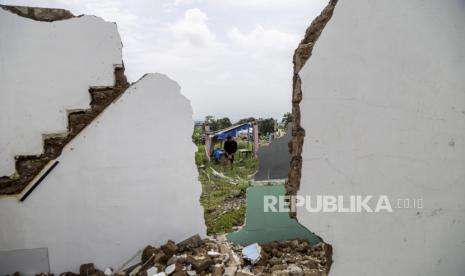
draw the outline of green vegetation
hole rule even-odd
[[[236,153],[236,160],[233,168],[224,160],[219,162],[207,160],[203,143],[204,138],[203,135],[202,127],[196,127],[193,132],[192,139],[197,146],[198,150],[195,155],[195,161],[198,168],[199,175],[199,179],[202,185],[201,203],[204,209],[204,216],[208,234],[219,233],[225,233],[233,231],[235,226],[240,226],[244,224],[246,208],[246,190],[250,186],[250,182],[258,169],[258,160],[251,157],[244,157]],[[254,117],[244,118],[235,123],[234,125],[250,122],[257,122],[260,136],[260,145],[263,146],[269,143],[266,133],[275,132],[277,128],[286,129],[286,124],[292,121],[292,116],[289,112],[283,115],[281,124],[277,124],[277,120],[270,118],[261,118],[255,119]],[[209,123],[210,131],[217,131],[231,126],[231,120],[226,117],[216,119],[214,116],[206,116],[205,121]],[[238,149],[248,148],[251,149],[252,142],[241,141],[237,139]],[[215,147],[220,147],[219,143]]]
[[[284,124],[284,128],[287,128],[287,125],[290,123],[292,123],[293,117],[291,113],[289,112],[288,112],[284,114],[281,122]]]
[[[227,128],[231,126],[232,126],[232,124],[229,118],[226,117],[222,118],[216,119],[212,116],[206,116],[206,122],[208,122],[210,127],[211,132],[212,131],[215,131]]]
[[[250,184],[249,183],[258,168],[258,160],[250,157],[244,158],[236,154],[236,160],[233,168],[226,162],[207,161],[204,146],[196,139],[198,130],[194,130],[193,140],[195,141],[198,147],[195,158],[199,173],[199,179],[202,185],[202,193],[200,201],[204,209],[204,216],[208,234],[219,233],[225,233],[233,231],[233,227],[244,225],[246,206],[246,191]],[[238,148],[247,148],[247,142],[238,141]]]

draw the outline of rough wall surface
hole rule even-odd
[[[203,214],[199,201],[201,189],[194,161],[195,146],[190,139],[193,126],[192,111],[188,100],[180,94],[180,88],[175,82],[160,74],[149,74],[131,86],[122,96],[67,145],[58,159],[60,163],[22,204],[13,198],[0,199],[0,249],[7,250],[30,248],[48,248],[52,272],[57,273],[69,270],[76,271],[81,263],[94,262],[99,267],[109,266],[117,268],[141,248],[147,245],[172,239],[178,241],[196,233],[205,234]]]
[[[318,17],[314,19],[309,27],[306,31],[305,36],[300,43],[294,53],[293,60],[294,67],[293,72],[292,112],[293,119],[292,134],[292,139],[289,144],[289,148],[291,156],[290,167],[288,178],[285,185],[287,194],[292,195],[296,194],[300,186],[302,166],[302,151],[305,134],[305,130],[301,125],[301,114],[300,103],[302,99],[301,78],[300,80],[299,72],[311,56],[313,48],[315,44],[329,20],[330,20],[338,0],[330,0],[328,4]],[[290,215],[295,216],[295,214]]]
[[[465,202],[462,198],[465,194],[465,84],[463,76],[465,69],[465,2],[460,0],[435,1],[431,0],[352,0],[339,2],[332,17],[314,47],[312,57],[300,72],[303,99],[300,104],[302,126],[306,133],[302,156],[303,160],[302,176],[299,195],[343,195],[347,200],[349,195],[387,195],[394,210],[390,213],[310,213],[300,208],[297,213],[299,221],[320,235],[334,247],[332,275],[465,275]],[[398,209],[398,199],[411,199],[423,198],[423,209]]]
[[[38,155],[44,152],[44,136],[66,136],[68,129],[68,112],[90,108],[91,98],[88,87],[112,87],[115,82],[115,66],[122,67],[121,41],[115,24],[93,16],[83,16],[61,21],[41,22],[20,16],[0,8],[0,83],[1,87],[0,100],[0,129],[0,176],[10,176],[15,174],[15,155]]]
[[[19,6],[4,5],[0,5],[1,9],[9,11],[18,15],[24,17],[39,21],[43,21],[50,22],[69,19],[75,17],[70,11],[62,9],[44,8],[37,7]]]

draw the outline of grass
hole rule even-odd
[[[246,207],[246,189],[250,186],[249,182],[252,178],[258,167],[258,160],[251,158],[240,158],[237,153],[233,169],[229,164],[219,163],[212,161],[207,161],[205,153],[204,145],[197,143],[198,149],[195,156],[196,163],[199,171],[199,179],[202,185],[202,193],[200,201],[204,209],[204,216],[207,228],[207,234],[221,233],[225,233],[233,231],[235,226],[240,226],[244,224]],[[238,148],[247,147],[247,143],[238,141]],[[225,178],[214,175],[213,170],[223,174]]]

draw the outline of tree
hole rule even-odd
[[[229,118],[227,117],[223,117],[225,118],[217,119],[218,129],[216,130],[219,130],[227,128],[231,126],[232,126],[232,124]]]
[[[224,117],[219,119],[215,119],[214,117],[209,115],[210,116],[206,116],[205,121],[209,124],[210,128],[210,131],[215,131],[230,127],[231,126],[232,126],[230,119],[228,117]]]
[[[293,119],[292,114],[289,112],[288,112],[284,114],[281,122],[284,123],[286,129],[289,123],[292,123]]]
[[[259,133],[262,134],[273,133],[275,130],[275,120],[272,118],[269,118],[265,119],[259,119],[258,121],[258,125]]]
[[[246,123],[250,123],[255,121],[255,118],[253,117],[248,117],[250,118],[245,118],[241,119],[237,122],[234,124],[237,125]]]

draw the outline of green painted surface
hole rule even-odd
[[[280,196],[285,195],[285,189],[283,185],[277,185],[275,186],[254,186],[247,189],[247,200],[246,223],[241,230],[227,234],[228,240],[235,244],[247,245],[255,242],[261,244],[268,243],[274,241],[280,241],[296,239],[306,239],[312,244],[316,244],[321,241],[318,237],[296,221],[295,219],[290,218],[288,212],[264,212],[264,195]]]

